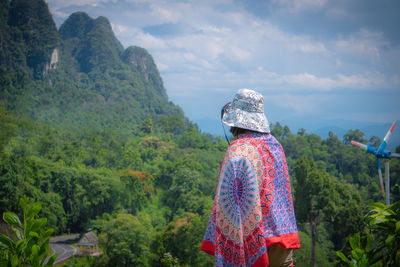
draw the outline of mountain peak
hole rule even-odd
[[[111,25],[108,19],[101,16],[95,19],[93,19],[83,12],[75,12],[60,26],[60,34],[64,42],[64,47],[70,51],[72,57],[76,57],[81,72],[89,73],[93,71],[99,71],[103,72],[107,69],[120,66],[120,56],[123,52],[123,48],[121,44],[115,36],[112,30]]]
[[[129,46],[123,53],[121,57],[124,63],[128,64],[135,70],[139,72],[144,75],[145,79],[152,84],[159,93],[166,96],[162,81],[155,63],[152,56],[148,53],[146,49],[140,47],[134,46]]]
[[[80,39],[85,37],[86,35],[90,30],[93,26],[93,19],[89,17],[88,13],[82,12],[76,12],[72,14],[68,17],[68,18],[61,26],[59,30],[59,32],[63,40],[64,39],[75,38],[75,37]]]

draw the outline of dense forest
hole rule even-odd
[[[27,196],[43,204],[40,216],[47,218],[47,226],[53,228],[56,235],[66,234],[68,229],[74,233],[84,233],[90,228],[98,234],[103,255],[94,259],[74,259],[64,264],[71,266],[213,266],[213,258],[199,249],[207,224],[212,206],[219,166],[227,147],[228,142],[200,131],[197,126],[188,120],[181,109],[169,101],[161,78],[150,54],[143,48],[132,46],[124,49],[113,33],[109,21],[104,17],[93,19],[84,13],[74,13],[57,29],[44,0],[0,0],[0,212],[13,211],[22,215],[18,205],[20,199]],[[365,217],[372,202],[384,202],[380,192],[375,157],[349,145],[352,139],[377,147],[381,141],[378,136],[366,141],[360,130],[350,130],[342,140],[332,132],[324,139],[303,129],[293,134],[287,125],[272,124],[272,134],[279,139],[286,153],[290,173],[301,246],[295,253],[295,266],[311,266],[312,245],[316,246],[315,257],[317,266],[332,266],[340,263],[335,251],[340,250],[349,255],[349,237],[361,231],[362,238],[369,227]],[[392,202],[400,201],[400,161],[393,159],[390,168]]]

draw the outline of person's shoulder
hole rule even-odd
[[[228,148],[234,148],[238,146],[253,146],[252,138],[246,137],[247,136],[243,136],[233,141]]]
[[[283,150],[283,148],[281,144],[275,136],[270,133],[260,133],[258,134],[253,136],[249,136],[248,140],[258,147],[262,147],[262,148],[264,151],[269,150]]]
[[[281,145],[277,138],[271,134],[268,134],[267,139],[271,141],[270,142],[271,144],[275,144],[280,146]]]
[[[241,137],[235,140],[229,145],[227,150],[228,154],[234,154],[239,153],[239,152],[249,148],[251,147],[253,148],[255,147],[253,142],[250,139]]]

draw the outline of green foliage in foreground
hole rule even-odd
[[[3,212],[3,220],[7,223],[11,230],[7,235],[0,233],[0,260],[1,266],[8,266],[12,267],[17,266],[51,266],[57,257],[57,254],[53,255],[49,245],[49,241],[54,229],[50,228],[46,230],[45,227],[47,220],[46,218],[37,218],[37,215],[40,211],[42,207],[41,203],[34,203],[27,197],[22,197],[19,202],[23,212],[23,218],[22,222],[16,214],[12,212]],[[45,260],[50,257],[47,261]]]
[[[346,256],[342,251],[338,251],[337,255],[347,266],[354,267],[375,266],[373,267],[384,266],[400,266],[400,201],[399,201],[387,206],[381,203],[374,203],[370,205],[370,211],[366,216],[367,224],[367,228],[365,232],[357,233],[349,238],[349,246],[345,250]]]

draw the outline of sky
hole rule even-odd
[[[94,18],[104,16],[109,19],[115,34],[125,48],[133,45],[145,48],[152,55],[159,70],[170,100],[181,107],[189,118],[194,121],[219,120],[221,106],[232,100],[237,90],[241,88],[250,88],[264,94],[265,113],[269,121],[299,128],[303,125],[312,128],[332,125],[343,128],[350,123],[357,125],[366,125],[374,123],[390,123],[400,119],[400,15],[400,0],[270,0],[153,0],[47,0],[48,5],[58,27],[75,11],[84,11]]]

